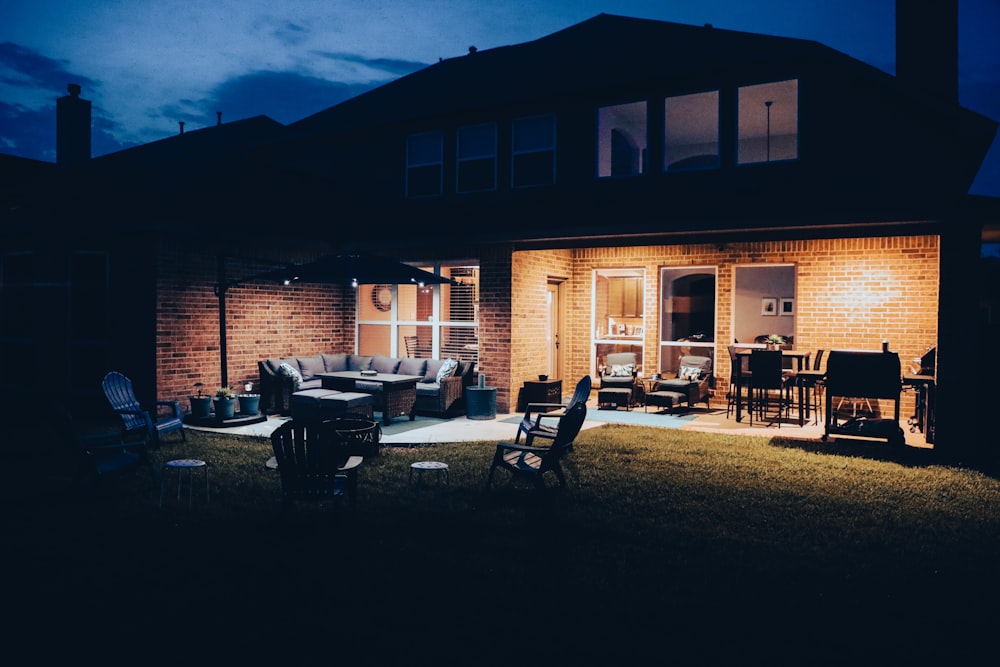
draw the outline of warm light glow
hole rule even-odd
[[[357,288],[358,286],[358,282],[356,278],[352,278],[351,285],[353,288]]]

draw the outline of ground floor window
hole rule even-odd
[[[358,312],[357,353],[364,355],[381,354],[394,357],[435,358],[452,358],[463,361],[479,362],[478,316],[479,300],[479,267],[474,265],[454,266],[420,266],[425,270],[453,279],[453,284],[429,285],[360,285],[357,302]]]
[[[680,268],[662,268],[660,274],[660,331],[659,358],[656,372],[669,377],[676,374],[680,366],[680,359],[685,355],[706,356],[715,361],[716,300],[716,267],[684,267]]]
[[[640,268],[604,268],[593,271],[593,292],[594,370],[599,374],[607,363],[607,356],[613,353],[630,352],[636,355],[637,368],[641,373],[643,361],[643,344],[645,337],[645,310],[644,306],[645,284],[645,271]]]

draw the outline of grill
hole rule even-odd
[[[913,359],[910,368],[910,374],[903,374],[903,391],[915,391],[915,412],[908,420],[909,427],[911,432],[921,431],[924,435],[927,443],[933,443],[935,439],[936,351],[936,347],[928,347],[926,352],[920,357]]]
[[[831,350],[828,357],[824,384],[826,392],[825,402],[826,412],[824,441],[832,434],[885,440],[894,444],[904,444],[904,435],[899,425],[900,409],[900,396],[902,388],[901,367],[898,354],[893,352],[880,352]],[[894,419],[851,418],[840,424],[833,408],[834,397],[841,397],[890,400],[894,402]]]

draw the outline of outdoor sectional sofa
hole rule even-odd
[[[416,384],[415,414],[449,417],[464,413],[465,405],[464,393],[466,387],[472,384],[474,365],[472,361],[460,361],[452,374],[439,380],[437,376],[445,360],[388,357],[378,354],[372,356],[343,353],[322,353],[311,356],[271,358],[259,361],[261,410],[268,413],[288,414],[292,394],[298,391],[322,388],[321,372],[374,370],[378,372],[420,376],[424,379]],[[300,381],[280,366],[284,363],[299,373]]]

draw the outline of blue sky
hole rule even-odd
[[[894,0],[837,0],[810,2],[802,0],[333,0],[213,0],[209,2],[166,0],[4,0],[0,9],[0,152],[49,161],[55,160],[55,99],[65,94],[68,82],[79,83],[94,106],[94,156],[176,134],[180,120],[190,129],[215,124],[217,111],[223,111],[223,122],[264,114],[284,123],[294,122],[365,90],[444,58],[463,55],[471,45],[484,49],[536,39],[602,12],[816,40],[890,73],[895,73]],[[1000,121],[1000,0],[959,0],[960,102],[968,108]],[[1000,144],[997,140],[971,192],[1000,196]]]

